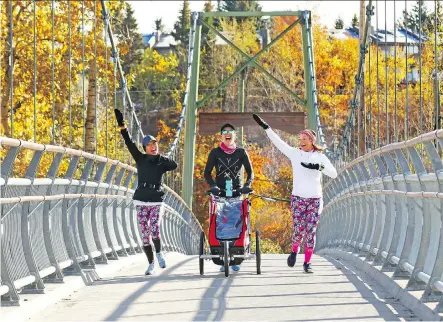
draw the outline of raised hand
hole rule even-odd
[[[265,130],[269,128],[269,126],[261,117],[256,114],[253,114],[253,117],[256,122],[264,129],[265,129]]]
[[[119,109],[114,109],[114,111],[118,125],[121,127],[125,126],[124,121],[123,115]]]

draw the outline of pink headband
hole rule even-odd
[[[309,137],[312,141],[314,144],[316,141],[316,136],[312,133],[310,131],[304,130],[300,132],[299,135],[304,134],[308,136],[309,136]]]

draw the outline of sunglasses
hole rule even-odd
[[[234,133],[234,130],[222,130],[221,133],[223,134],[227,134]]]

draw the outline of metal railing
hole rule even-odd
[[[81,275],[87,285],[96,278],[95,264],[105,264],[109,260],[142,252],[142,247],[135,208],[132,202],[133,189],[137,184],[136,168],[111,159],[63,147],[38,144],[0,136],[1,149],[7,150],[2,162],[0,183],[1,195],[1,279],[0,294],[2,298],[2,305],[19,305],[19,293],[43,293],[46,282],[62,282],[64,275],[71,274]],[[188,254],[197,254],[201,226],[183,200],[170,187],[165,187],[165,212],[163,216],[161,230],[163,249]],[[20,151],[31,150],[32,156],[23,178],[11,178]],[[53,157],[45,178],[36,178],[37,168],[47,159],[49,153]],[[62,177],[57,177],[62,161],[68,164],[66,172]]]
[[[442,312],[443,269],[443,164],[438,149],[438,144],[443,149],[443,130],[439,129],[404,142],[396,143],[382,147],[352,161],[341,170],[337,178],[328,182],[325,186],[325,205],[317,236],[316,251],[320,253],[331,251],[352,254],[387,274],[393,281],[400,278],[407,281],[404,291],[422,291],[420,302],[437,302],[433,312]]]

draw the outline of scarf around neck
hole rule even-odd
[[[229,146],[228,146],[222,142],[220,146],[223,151],[228,154],[233,154],[231,153],[235,152],[236,148],[236,144],[235,143]]]

